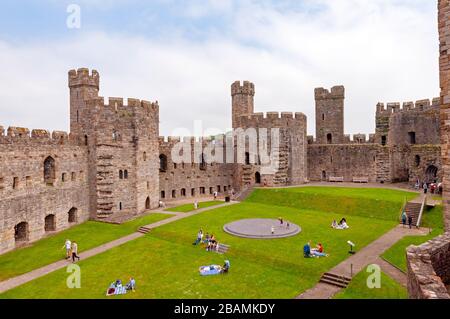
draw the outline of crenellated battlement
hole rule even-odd
[[[31,132],[29,128],[15,127],[8,127],[5,135],[5,130],[3,126],[0,126],[0,144],[28,143],[47,144],[63,144],[78,145],[82,145],[82,144],[78,137],[63,131],[53,131],[51,134],[48,130],[40,129],[32,129]]]
[[[72,88],[83,86],[89,86],[94,87],[98,90],[99,89],[100,81],[100,77],[99,73],[95,70],[89,71],[89,69],[85,68],[80,68],[77,70],[70,70],[68,73],[68,79],[69,87]]]
[[[376,112],[377,116],[389,116],[395,113],[404,112],[410,112],[408,111],[416,112],[425,111],[434,108],[439,108],[440,104],[440,98],[433,98],[432,100],[428,99],[419,100],[415,102],[409,101],[411,102],[405,102],[402,104],[398,102],[383,104],[385,103],[378,103],[376,107]]]
[[[94,104],[103,108],[108,109],[113,112],[124,111],[129,111],[133,113],[143,113],[139,111],[144,111],[144,114],[149,115],[159,112],[159,106],[158,101],[153,102],[131,98],[126,99],[117,97],[109,97],[107,98],[103,97],[99,97],[93,101]],[[108,103],[105,103],[106,98],[108,101]]]
[[[352,134],[354,135],[349,134],[345,134],[343,140],[343,144],[371,144],[375,143],[375,134],[369,134],[368,136],[365,134]],[[307,136],[308,144],[319,144],[314,136]],[[332,145],[334,144],[329,144]]]
[[[231,94],[232,96],[240,94],[255,96],[255,85],[252,83],[248,81],[244,81],[242,85],[240,81],[236,81],[232,84],[231,89]]]
[[[238,117],[242,121],[255,121],[274,120],[272,121],[279,120],[297,120],[306,121],[306,116],[304,113],[298,112],[293,113],[291,112],[267,112],[265,113],[261,112],[257,112],[259,113],[254,113],[250,115],[245,115]]]
[[[316,88],[315,91],[315,100],[339,99],[341,99],[345,98],[345,87],[343,86],[334,86],[330,90],[323,88]]]

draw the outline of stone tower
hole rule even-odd
[[[442,159],[444,174],[443,178],[444,190],[443,197],[445,222],[446,230],[450,231],[450,207],[449,203],[450,191],[450,158],[449,154],[450,132],[450,123],[449,125],[450,116],[450,45],[449,41],[450,37],[450,0],[438,0],[439,18],[440,55],[440,76],[441,98],[441,129]]]
[[[88,126],[91,124],[89,120],[89,111],[86,101],[98,98],[100,77],[98,72],[93,69],[91,75],[88,69],[84,68],[81,68],[77,70],[71,70],[68,75],[68,82],[70,90],[70,132],[79,136],[87,135]]]
[[[254,103],[255,87],[253,83],[246,81],[243,82],[243,85],[241,85],[240,81],[237,81],[232,84],[231,88],[232,102],[232,127],[237,129],[237,121],[240,116],[245,115],[249,115],[254,113]]]
[[[340,144],[344,143],[344,110],[345,88],[342,86],[335,86],[330,91],[323,88],[315,88],[316,114],[316,135],[317,143],[322,144]]]

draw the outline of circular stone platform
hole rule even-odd
[[[232,235],[245,238],[262,239],[270,239],[290,237],[294,236],[301,232],[301,228],[297,225],[291,223],[288,229],[285,222],[283,226],[281,226],[279,220],[275,219],[244,219],[227,224],[223,227],[224,231]],[[272,227],[275,229],[274,234],[271,233]]]

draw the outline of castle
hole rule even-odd
[[[70,134],[14,127],[0,129],[0,254],[49,234],[90,219],[109,221],[117,217],[130,218],[157,207],[160,200],[167,201],[183,198],[209,196],[215,192],[227,194],[232,190],[240,192],[255,185],[280,186],[300,185],[312,181],[331,181],[385,183],[441,180],[439,99],[404,103],[402,108],[399,103],[378,104],[376,108],[376,131],[368,137],[360,134],[349,136],[344,134],[344,87],[338,86],[329,90],[321,88],[315,90],[316,110],[316,137],[307,136],[307,117],[302,113],[254,113],[255,85],[249,82],[236,82],[231,85],[232,107],[232,123],[234,131],[240,130],[247,134],[253,130],[259,130],[256,140],[257,148],[266,145],[270,158],[276,156],[276,166],[268,171],[259,153],[250,152],[248,137],[244,139],[245,153],[240,155],[235,136],[228,139],[226,135],[206,138],[190,137],[159,137],[159,103],[133,99],[109,98],[107,102],[99,95],[100,77],[97,71],[80,69],[70,71],[68,75],[70,94]],[[184,144],[191,155],[180,161],[174,160],[174,148]],[[205,149],[213,143],[216,157],[213,161],[205,160]],[[270,131],[278,133],[276,143]]]

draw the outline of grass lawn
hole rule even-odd
[[[371,289],[367,287],[367,281],[368,277],[371,273],[366,272],[366,269],[364,269],[354,277],[352,281],[348,287],[337,294],[333,299],[407,299],[408,295],[407,293],[407,289],[398,283],[393,279],[389,276],[382,272],[381,273],[381,286],[378,290],[378,288]]]
[[[249,197],[247,201],[251,202],[284,206],[302,209],[307,209],[339,214],[343,216],[357,216],[381,219],[395,221],[399,221],[401,210],[405,201],[413,199],[417,197],[417,193],[387,189],[365,188],[321,187],[302,187],[300,188],[272,189],[256,189]]]
[[[362,248],[395,226],[398,222],[354,216],[348,219],[352,228],[347,231],[337,231],[330,228],[331,219],[338,219],[341,215],[325,212],[267,205],[255,203],[242,203],[216,209],[157,228],[146,236],[79,263],[82,272],[81,289],[67,289],[66,284],[67,273],[65,269],[55,272],[0,295],[0,298],[105,298],[105,292],[110,283],[119,278],[126,282],[130,276],[134,276],[137,282],[137,292],[114,298],[253,298],[292,298],[315,285],[323,273],[348,257],[348,248],[345,243],[349,240],[356,242]],[[276,218],[280,216],[301,226],[303,231],[295,237],[273,240],[243,239],[226,234],[222,229],[223,225],[229,222],[244,218]],[[226,256],[216,254],[192,245],[199,228],[216,235],[218,241],[232,246]],[[305,259],[302,255],[302,247],[309,239],[314,243],[322,242],[330,257],[319,259]],[[225,259],[231,260],[230,274],[220,276],[203,277],[199,275],[198,268],[203,265],[218,264],[222,265]]]
[[[423,215],[423,219],[422,226],[432,228],[433,230],[430,235],[424,236],[412,236],[406,237],[402,239],[385,252],[382,256],[385,259],[405,272],[407,271],[406,256],[406,248],[411,245],[419,245],[428,241],[443,233],[443,227],[444,229],[443,220],[443,206],[436,206],[436,207],[428,211]]]
[[[165,209],[165,211],[172,212],[179,212],[183,213],[190,212],[194,211],[194,203],[190,203],[188,204],[187,204],[176,207]],[[208,201],[206,202],[199,202],[198,205],[198,209],[202,209],[205,208],[219,205],[225,203],[222,201]]]
[[[76,226],[36,242],[31,246],[13,251],[0,256],[0,281],[28,272],[32,270],[62,259],[65,255],[65,250],[62,248],[67,238],[78,243],[80,252],[84,251],[135,232],[139,227],[153,223],[167,218],[172,216],[164,214],[150,214],[121,225],[116,225],[90,221]]]

